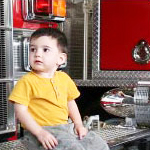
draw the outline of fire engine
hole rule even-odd
[[[19,123],[15,117],[13,105],[8,102],[8,97],[12,89],[19,78],[30,70],[28,57],[29,49],[29,39],[32,32],[39,28],[58,28],[66,34],[68,41],[69,50],[67,63],[59,68],[68,73],[76,83],[82,95],[76,101],[82,116],[83,122],[88,129],[96,132],[106,140],[111,149],[131,149],[146,150],[150,149],[150,100],[149,96],[150,82],[150,6],[150,0],[60,0],[1,0],[0,3],[0,150],[13,149],[27,149],[19,140],[22,135],[22,130]]]

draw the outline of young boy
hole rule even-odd
[[[67,57],[67,40],[64,34],[60,30],[51,28],[43,28],[39,29],[32,34],[30,40],[30,45],[29,60],[32,71],[23,76],[17,83],[9,97],[10,101],[14,102],[15,112],[16,116],[21,122],[22,126],[25,130],[25,136],[22,141],[26,141],[27,146],[28,144],[28,149],[53,149],[72,150],[109,149],[107,145],[100,137],[93,133],[88,132],[87,135],[87,129],[83,126],[79,111],[75,102],[75,100],[80,94],[76,86],[69,76],[65,73],[61,71],[57,71],[60,65],[65,64]],[[70,131],[70,127],[68,124],[68,115],[74,123],[74,127],[76,134]],[[91,143],[95,144],[93,147]]]

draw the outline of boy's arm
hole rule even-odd
[[[20,104],[15,103],[15,112],[16,116],[22,124],[24,124],[27,130],[29,130],[32,134],[36,136],[40,131],[42,128],[42,127],[37,124],[28,112],[27,107],[27,106]]]
[[[69,116],[74,123],[76,131],[77,131],[77,135],[78,134],[80,139],[81,139],[87,134],[87,130],[83,125],[81,117],[76,103],[74,100],[72,100],[68,102]]]
[[[39,141],[43,146],[46,149],[51,149],[55,147],[58,143],[54,136],[47,131],[42,128],[32,117],[28,111],[28,107],[24,105],[16,103],[14,104],[15,110],[15,112],[16,116],[22,124],[24,124],[27,130],[31,132],[34,136],[36,136]]]

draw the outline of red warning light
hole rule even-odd
[[[24,20],[29,21],[46,21],[44,22],[53,21],[64,21],[66,16],[66,0],[22,0],[22,12]]]
[[[50,14],[52,14],[52,0],[34,0],[34,13],[37,15],[43,15],[43,16],[47,15],[48,16]]]

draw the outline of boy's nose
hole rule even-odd
[[[37,57],[40,57],[42,54],[38,49],[35,53],[36,58]]]

